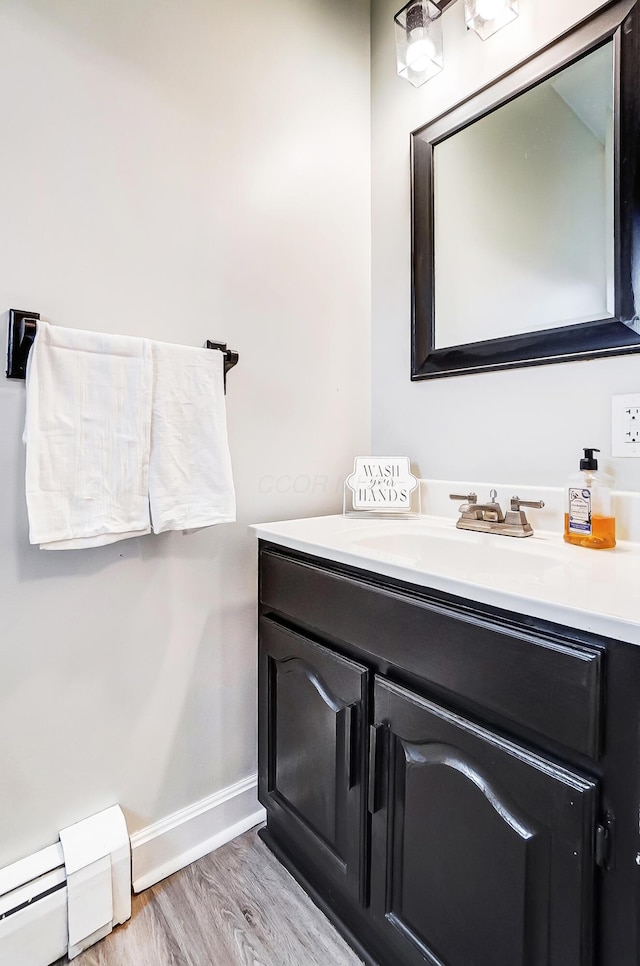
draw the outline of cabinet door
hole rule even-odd
[[[592,962],[592,930],[596,783],[534,754],[386,681],[375,679],[375,724],[372,730],[370,800],[373,839],[371,913],[404,966],[586,966]]]
[[[363,736],[366,707],[367,669],[264,617],[260,621],[259,719],[259,798],[268,811],[270,829],[275,827],[280,843],[298,862],[320,872],[350,894],[361,899],[364,887],[363,865],[366,806],[362,777],[365,769]]]

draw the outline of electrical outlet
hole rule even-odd
[[[640,442],[640,407],[630,407],[625,410],[626,420],[626,428],[625,437],[629,439],[630,442],[635,443]]]
[[[612,457],[640,457],[640,392],[633,394],[622,394],[612,396]]]

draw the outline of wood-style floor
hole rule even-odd
[[[75,966],[361,966],[361,962],[319,910],[259,839],[254,830],[133,898],[132,919],[72,961]],[[65,957],[54,966],[64,966],[69,962]]]

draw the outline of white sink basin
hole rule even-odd
[[[395,530],[374,534],[353,535],[344,542],[355,551],[419,570],[451,573],[462,579],[481,576],[504,575],[526,577],[536,580],[543,574],[559,566],[558,556],[538,543],[533,545],[534,538],[516,538],[453,530],[445,535],[434,532],[406,532]]]
[[[463,580],[486,580],[507,576],[512,580],[539,582],[543,576],[560,565],[557,549],[545,545],[544,539],[535,537],[519,538],[456,529],[454,525],[443,526],[411,521],[399,521],[367,527],[357,527],[336,537],[336,542],[352,553],[423,572],[444,574]]]

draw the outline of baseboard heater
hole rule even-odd
[[[67,954],[71,959],[109,933],[115,925],[125,921],[131,916],[131,866],[129,838],[121,809],[116,805],[61,831],[59,842],[0,870],[0,966],[47,966]]]

